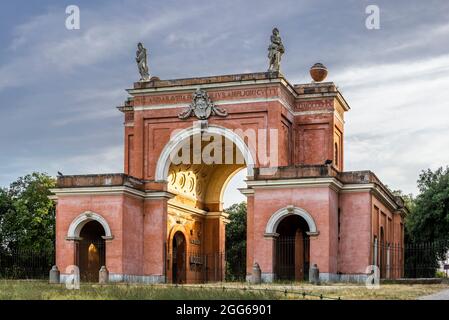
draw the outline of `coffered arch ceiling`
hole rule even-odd
[[[205,163],[202,158],[201,163],[191,164],[170,164],[167,180],[168,190],[177,195],[172,201],[197,208],[210,211],[222,211],[223,196],[224,190],[232,177],[239,171],[247,166],[237,159],[244,159],[238,148],[224,138],[222,138],[223,144],[221,149],[223,162],[229,162],[223,159],[229,159],[229,152],[231,152],[233,161],[229,163],[212,162]],[[206,149],[209,142],[202,142],[202,151],[211,149]],[[228,151],[228,158],[224,155]],[[225,145],[229,148],[225,149]],[[232,150],[228,147],[232,146]],[[215,158],[220,160],[220,157]]]

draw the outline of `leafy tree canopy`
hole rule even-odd
[[[11,249],[31,249],[35,250],[48,249],[53,249],[55,218],[55,204],[47,197],[52,193],[48,190],[55,186],[55,180],[46,174],[36,172],[19,178],[8,187],[0,190],[0,241],[1,247]]]
[[[246,220],[247,206],[245,202],[233,205],[224,211],[229,214],[229,223],[226,227],[226,258],[229,265],[227,276],[228,280],[240,280],[244,279],[246,272]]]
[[[418,186],[420,193],[413,202],[412,210],[407,219],[407,231],[411,239],[416,242],[433,241],[447,241],[449,238],[449,166],[444,169],[441,167],[433,172],[431,169],[423,170],[420,175],[418,181]]]

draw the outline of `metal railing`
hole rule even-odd
[[[267,292],[276,293],[281,293],[286,299],[290,295],[300,298],[306,299],[307,297],[311,297],[316,299],[325,300],[340,300],[342,299],[338,296],[333,297],[321,294],[311,292],[311,291],[300,290],[292,288],[287,288],[279,286],[278,288],[274,287],[256,287],[246,286],[242,287],[228,286],[223,285],[219,286],[210,285],[204,286],[202,285],[174,284],[173,287],[178,288],[201,289],[220,289],[223,291],[253,291],[263,293],[269,293]]]
[[[49,271],[54,264],[55,259],[54,256],[54,250],[49,249],[45,250],[17,249],[10,250],[0,249],[0,279],[47,279],[48,277]]]
[[[434,278],[442,263],[446,258],[449,246],[449,241],[436,241],[431,242],[407,243],[404,245],[385,243],[374,244],[372,247],[373,264],[377,265],[380,270],[380,275],[382,279],[413,278]]]
[[[181,252],[179,253],[170,253],[166,255],[166,274],[168,282],[181,284],[186,283],[201,283],[212,282],[235,281],[245,281],[246,275],[246,255],[239,256],[233,255],[228,259],[227,253],[218,252],[212,253],[190,252]]]

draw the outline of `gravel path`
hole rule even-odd
[[[447,290],[443,290],[437,293],[425,296],[419,297],[418,300],[449,300],[449,289],[445,289]]]

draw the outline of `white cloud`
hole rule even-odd
[[[225,189],[223,203],[224,201],[224,208],[229,208],[232,204],[241,202],[246,201],[246,197],[237,189],[242,188],[246,188],[246,184],[245,182],[247,174],[247,170],[241,170],[233,177],[231,179]]]
[[[363,29],[352,29],[364,14],[356,5],[344,6],[328,1],[322,10],[311,2],[284,1],[273,6],[272,1],[242,2],[183,2],[182,6],[172,2],[136,2],[102,5],[100,11],[88,5],[81,10],[81,31],[67,31],[64,25],[65,7],[54,8],[14,28],[12,42],[3,44],[5,56],[0,65],[0,93],[14,98],[3,98],[0,134],[2,151],[9,156],[0,159],[0,181],[9,181],[32,170],[71,173],[121,171],[123,152],[120,136],[122,132],[120,115],[114,107],[126,98],[124,88],[138,77],[134,62],[135,44],[142,40],[150,51],[150,73],[166,78],[223,73],[260,71],[266,69],[266,48],[271,28],[276,25],[280,27],[287,49],[283,65],[284,71],[298,77],[307,74],[307,67],[319,59],[332,62],[330,80],[336,81],[353,109],[346,115],[345,169],[372,169],[388,185],[409,192],[414,191],[419,170],[449,163],[449,108],[446,102],[449,98],[449,55],[441,54],[447,43],[449,28],[447,22],[436,22],[437,11],[429,9],[427,22],[421,23],[422,13],[404,8],[385,10],[383,29],[378,33],[368,33]],[[242,181],[231,182],[226,204],[245,199],[235,189]],[[389,24],[388,16],[397,19]],[[301,82],[310,81],[307,75]]]
[[[346,169],[371,169],[377,172],[380,178],[393,188],[400,188],[407,192],[416,192],[416,179],[421,169],[443,166],[449,163],[449,105],[449,92],[443,88],[449,88],[449,54],[429,59],[424,59],[401,63],[372,65],[364,68],[351,68],[336,76],[336,80],[353,109],[346,115]]]
[[[109,62],[121,54],[131,52],[138,41],[150,38],[159,31],[167,29],[181,23],[187,19],[191,19],[203,12],[204,8],[194,7],[183,10],[166,11],[160,14],[153,12],[151,7],[144,6],[139,16],[125,21],[122,16],[116,15],[106,21],[96,12],[91,12],[86,9],[82,11],[82,29],[70,31],[64,28],[64,12],[61,8],[52,10],[44,15],[40,15],[23,24],[16,27],[13,32],[14,38],[8,50],[13,52],[12,58],[7,63],[0,67],[0,91],[8,87],[20,86],[40,81],[44,77],[48,78],[53,74],[60,74],[75,72],[80,67]],[[106,7],[103,14],[107,16],[107,10],[112,8]]]

